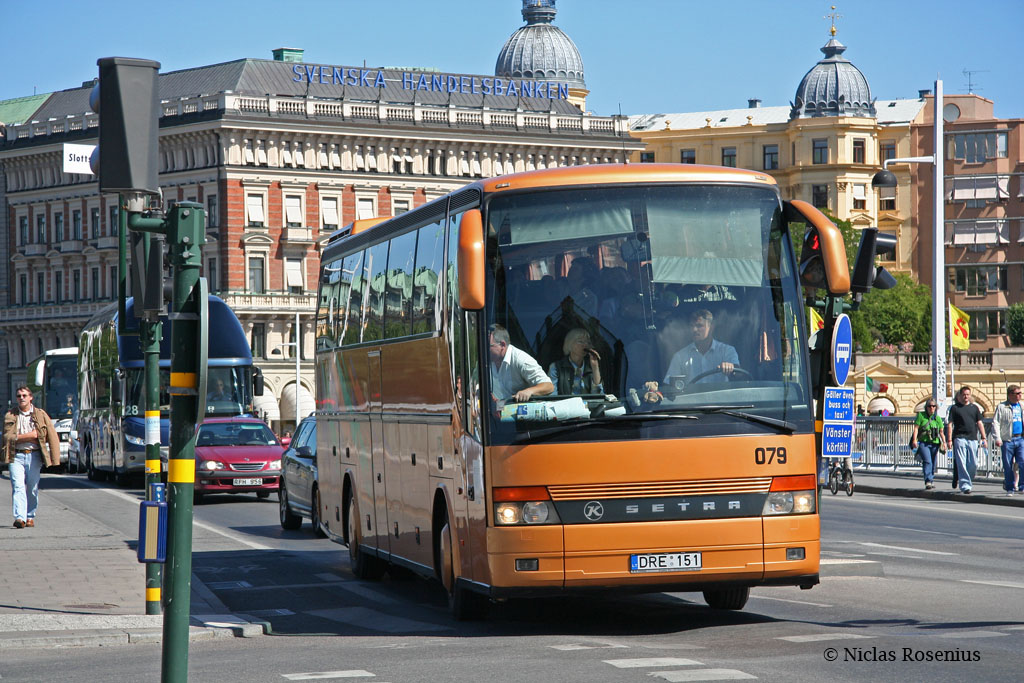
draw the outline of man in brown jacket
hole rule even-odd
[[[32,393],[28,387],[23,385],[16,390],[17,408],[10,411],[5,415],[2,454],[4,462],[8,463],[12,487],[14,528],[34,527],[38,501],[38,486],[42,467],[60,465],[59,439],[51,419],[42,409],[34,407]]]

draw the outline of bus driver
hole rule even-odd
[[[691,314],[690,318],[692,337],[692,343],[679,350],[672,358],[665,376],[665,383],[670,385],[672,376],[686,376],[690,381],[704,373],[717,370],[727,377],[732,374],[739,362],[737,351],[730,345],[713,339],[713,314],[706,309],[698,309]],[[709,374],[697,382],[716,381],[715,374]]]
[[[506,401],[525,402],[532,396],[542,396],[554,393],[554,385],[534,358],[527,353],[511,345],[508,331],[500,324],[492,324],[489,328],[489,352],[491,360],[490,373],[492,396],[500,408]]]

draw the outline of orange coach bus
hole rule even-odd
[[[331,235],[323,250],[316,326],[318,454],[321,517],[332,540],[348,545],[352,570],[360,578],[376,578],[392,563],[441,580],[456,618],[474,617],[492,600],[578,591],[701,591],[713,608],[742,609],[752,586],[814,586],[819,580],[819,529],[814,401],[801,281],[788,228],[790,219],[813,225],[818,260],[806,266],[828,280],[831,295],[849,291],[849,272],[841,236],[824,216],[804,202],[783,202],[772,176],[733,168],[643,164],[558,168],[481,180],[401,215],[376,223],[360,221]],[[557,383],[538,382],[528,400],[518,403],[505,365],[527,367],[524,355]],[[582,338],[586,361],[575,362],[572,347]]]

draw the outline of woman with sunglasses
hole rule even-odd
[[[926,401],[923,411],[917,414],[910,444],[912,450],[916,450],[921,459],[925,484],[925,489],[932,489],[938,453],[947,449],[944,434],[944,422],[937,412],[937,404],[934,398],[930,398]]]

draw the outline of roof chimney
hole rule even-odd
[[[929,89],[919,89],[919,99],[923,99],[927,96],[931,95],[933,90]]]
[[[304,50],[299,48],[280,47],[272,51],[274,61],[289,62],[302,62]]]
[[[752,98],[748,100],[748,108],[759,108],[761,104],[761,99]]]

